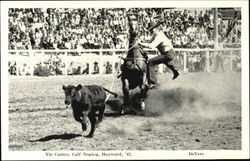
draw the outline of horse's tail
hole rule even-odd
[[[119,95],[103,87],[103,89],[107,92],[111,93],[111,94],[115,96],[113,97],[117,97]]]

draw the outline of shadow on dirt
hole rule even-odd
[[[64,140],[68,140],[78,137],[82,136],[79,134],[62,134],[60,135],[53,135],[47,136],[43,138],[36,140],[27,140],[30,142],[43,142],[52,140],[56,140],[60,139]]]
[[[122,115],[118,113],[104,113],[104,116],[107,117],[120,117]]]

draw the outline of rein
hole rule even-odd
[[[122,53],[122,56],[119,56],[120,59],[127,60],[135,61],[136,60],[142,60],[147,62],[148,61],[144,58],[124,58]],[[139,44],[134,44],[134,45],[124,52],[125,53],[127,53],[137,45]],[[139,46],[139,49],[142,53],[142,50]]]
[[[124,60],[129,60],[133,61],[135,60],[139,60],[148,61],[144,58],[124,58],[120,56],[118,57]]]

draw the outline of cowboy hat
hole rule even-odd
[[[155,22],[150,22],[148,25],[147,30],[150,31],[159,26],[159,24]]]

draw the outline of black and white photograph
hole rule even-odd
[[[1,152],[4,160],[35,160],[39,159],[48,160],[62,160],[123,159],[127,160],[144,159],[249,159],[249,16],[248,0],[236,1],[227,1],[85,1],[7,1],[1,2],[1,131]]]

